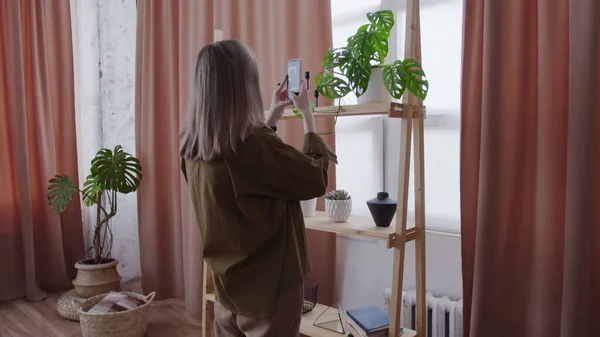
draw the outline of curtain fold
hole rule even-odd
[[[596,302],[600,301],[600,218],[597,206],[600,202],[600,7],[596,0],[571,1],[553,0],[540,2],[511,0],[500,2],[486,0],[465,0],[462,106],[461,157],[461,194],[464,313],[465,336],[504,336],[508,333],[534,337],[543,336],[600,336],[600,328],[593,322]]]
[[[139,231],[143,286],[145,291],[155,290],[160,298],[176,297],[185,299],[187,310],[195,316],[201,315],[202,273],[203,263],[198,230],[194,219],[187,188],[179,170],[178,152],[179,146],[178,134],[188,108],[194,62],[198,52],[202,46],[213,41],[215,28],[223,31],[223,38],[235,38],[249,44],[255,52],[259,67],[264,104],[268,108],[271,92],[284,77],[288,58],[302,57],[304,68],[314,75],[321,70],[321,59],[326,49],[331,46],[330,2],[315,0],[299,2],[286,2],[271,0],[242,1],[238,0],[182,1],[138,1],[138,14],[136,73],[136,151],[145,169],[145,183],[138,192]],[[309,242],[315,276],[319,283],[319,299],[327,304],[334,301],[335,235],[309,232]],[[303,132],[300,120],[282,122],[279,133],[285,141],[297,147],[301,146]],[[319,131],[332,131],[333,119],[320,119],[318,123]],[[331,168],[330,188],[335,185],[335,167]],[[328,143],[334,147],[334,137],[326,136]],[[322,105],[331,103],[320,99]],[[321,200],[319,207],[324,208]]]
[[[54,2],[7,0],[0,5],[0,170],[0,184],[3,188],[0,198],[0,301],[26,296],[31,300],[41,300],[46,296],[45,290],[65,289],[72,286],[70,282],[75,276],[74,263],[84,255],[81,213],[78,197],[67,210],[59,215],[52,212],[46,199],[48,180],[56,174],[66,174],[78,182],[73,77],[73,55],[72,51],[69,1],[63,0]]]

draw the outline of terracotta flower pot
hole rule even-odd
[[[79,297],[88,298],[96,295],[113,291],[118,291],[120,287],[121,278],[117,270],[118,261],[115,259],[104,259],[102,264],[92,264],[93,259],[80,260],[74,265],[77,270],[77,276],[72,282],[75,287],[75,291]]]

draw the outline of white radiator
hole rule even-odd
[[[427,314],[426,333],[427,337],[463,337],[463,303],[462,299],[458,301],[450,300],[449,296],[437,297],[430,293],[426,293]],[[404,327],[412,329],[416,329],[416,291],[402,291],[402,298],[400,324]],[[391,289],[389,288],[384,291],[385,310],[388,311],[391,297]]]

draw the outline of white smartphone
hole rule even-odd
[[[287,85],[288,99],[291,99],[291,94],[299,94],[302,77],[302,61],[300,58],[288,60],[287,68],[287,72],[288,76]]]

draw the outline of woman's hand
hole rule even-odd
[[[300,90],[299,95],[292,95],[292,100],[297,110],[305,117],[308,115],[312,115],[312,111],[309,96],[307,88],[306,90],[306,85],[304,81],[301,81]]]
[[[266,117],[266,122],[267,126],[272,127],[276,126],[284,111],[286,106],[292,105],[292,101],[287,99],[287,91],[285,88],[287,81],[287,74],[284,79],[278,86],[272,95],[272,99],[270,107],[268,113]]]
[[[305,133],[316,133],[316,129],[314,117],[311,107],[308,90],[306,89],[306,85],[304,81],[301,81],[300,91],[298,95],[292,95],[292,100],[296,108],[303,116],[303,120]]]

